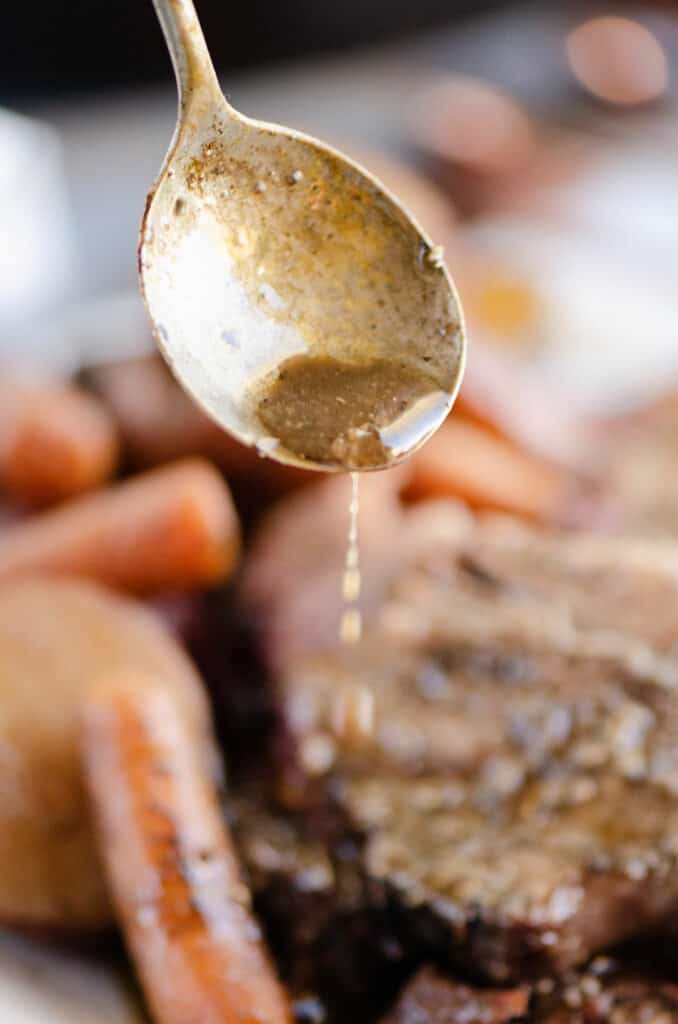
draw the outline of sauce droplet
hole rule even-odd
[[[375,712],[374,701],[374,694],[369,688],[363,685],[352,685],[342,689],[333,703],[331,715],[333,733],[347,744],[358,747],[367,743],[373,737]]]
[[[357,643],[360,639],[362,634],[362,619],[360,610],[353,606],[345,608],[343,612],[340,624],[339,632],[340,638],[344,643],[349,644]]]
[[[342,642],[350,644],[355,643],[360,639],[362,631],[362,621],[360,609],[356,605],[361,589],[361,577],[358,540],[359,492],[359,474],[354,472],[351,476],[351,496],[349,508],[349,521],[348,542],[342,584],[342,593],[346,606],[343,611],[340,623],[339,634]]]
[[[360,597],[361,577],[360,571],[356,568],[351,568],[347,566],[343,578],[342,589],[343,597],[346,602],[354,602]]]

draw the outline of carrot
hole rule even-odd
[[[4,529],[0,536],[0,580],[32,572],[55,572],[88,577],[121,589],[139,593],[196,587],[224,579],[234,565],[239,547],[239,528],[230,495],[219,473],[206,462],[195,458],[144,474],[90,496],[85,496]]]
[[[248,451],[245,447],[232,440],[201,412],[198,407],[179,386],[157,356],[141,356],[96,367],[87,371],[86,380],[106,406],[117,423],[131,461],[138,466],[152,466],[192,454],[206,454],[212,457],[222,438],[225,446],[233,446],[234,460],[237,465],[237,455]]]
[[[411,474],[403,496],[411,500],[447,496],[458,497],[474,508],[505,512],[541,521],[547,521],[558,517],[567,493],[568,477],[558,469],[527,454],[506,441],[455,415],[414,457],[411,464]]]
[[[30,505],[48,505],[97,487],[114,473],[118,459],[118,439],[114,422],[101,402],[94,397],[69,386],[25,382],[3,375],[0,384],[0,489],[13,498]]]
[[[198,750],[170,693],[133,677],[121,677],[88,699],[84,712],[83,746],[86,777],[101,842],[101,852],[117,912],[154,1020],[159,1024],[288,1024],[293,1020],[287,999],[277,979],[249,906],[249,898],[215,793],[203,771]]]
[[[511,441],[533,455],[576,470],[586,469],[591,457],[591,432],[587,424],[569,410],[562,396],[544,390],[509,358],[475,341],[471,349],[461,390],[454,411],[487,430]]]

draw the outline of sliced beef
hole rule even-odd
[[[526,1024],[675,1024],[678,1020],[678,986],[650,978],[633,976],[602,957],[583,971],[560,980],[544,979],[536,985],[530,998],[525,989],[499,991],[467,986],[428,967],[421,969],[406,986],[390,1013],[383,1019],[382,1024],[504,1024],[518,1019]]]
[[[527,1021],[536,1024],[678,1024],[678,985],[645,975],[635,975],[608,958],[597,958],[583,971],[558,980],[544,980],[536,984]]]
[[[520,989],[498,991],[474,989],[448,978],[429,967],[420,970],[406,987],[392,1011],[383,1019],[382,1024],[504,1024],[524,1015],[527,1009],[528,993]]]
[[[342,1024],[348,1019],[371,1024],[385,1008],[418,962],[402,945],[398,936],[402,917],[383,884],[367,876],[361,856],[361,837],[352,833],[342,815],[326,804],[303,812],[280,809],[261,788],[249,787],[229,803],[231,822],[243,863],[246,867],[260,918],[266,926],[267,936],[288,987],[297,998],[310,997],[323,1007],[323,1022]]]
[[[362,504],[359,529],[364,586],[362,605],[366,619],[380,617],[398,643],[449,628],[450,617],[464,635],[546,634],[561,647],[576,645],[585,631],[590,646],[623,645],[643,657],[643,646],[672,655],[678,642],[678,620],[673,611],[678,598],[678,550],[672,542],[580,533],[549,533],[498,516],[477,521],[455,503],[441,500],[403,509],[396,496],[401,479],[382,474],[362,482]],[[248,562],[243,583],[244,604],[259,630],[262,651],[276,674],[307,653],[336,644],[341,607],[340,578],[347,547],[349,483],[341,477],[311,488],[278,506],[262,526]]]
[[[598,511],[602,527],[620,532],[675,539],[678,534],[678,395],[674,390],[639,413],[608,423],[595,447],[604,453],[604,467],[601,475],[606,489],[607,501]]]
[[[585,990],[578,984],[566,990],[546,1008],[534,1012],[527,1020],[536,1024],[676,1024],[678,1020],[678,990],[673,986],[660,986],[642,981],[617,982],[603,987],[594,995],[589,980],[584,978]]]
[[[304,679],[296,674],[289,704],[307,786],[300,794],[282,773],[267,806],[260,796],[242,802],[237,830],[241,853],[249,869],[260,908],[297,990],[316,989],[336,1000],[338,987],[347,1007],[360,1006],[368,982],[386,998],[407,966],[435,957],[496,979],[538,977],[585,960],[591,953],[658,924],[678,906],[675,711],[673,693],[613,658],[568,655],[496,641],[492,646],[457,645],[388,658],[376,653],[319,659],[306,668],[307,704],[303,709]],[[331,732],[332,702],[355,685],[371,688],[376,695],[377,721],[374,738],[361,746]]]
[[[659,926],[678,908],[678,675],[674,656],[678,639],[678,553],[669,543],[545,533],[502,519],[475,521],[452,504],[438,503],[403,512],[383,482],[375,485],[362,535],[365,567],[376,574],[366,600],[368,630],[358,647],[309,657],[303,650],[336,635],[323,618],[329,594],[338,594],[344,535],[331,520],[338,491],[320,488],[314,500],[320,535],[312,535],[310,492],[294,500],[296,513],[280,508],[278,525],[264,538],[269,554],[251,568],[246,592],[253,608],[265,608],[263,637],[273,643],[279,758],[267,797],[269,808],[300,836],[324,857],[322,891],[308,892],[297,861],[253,855],[260,823],[255,805],[253,828],[239,830],[243,857],[253,875],[259,908],[282,940],[292,975],[301,963],[305,986],[321,989],[315,964],[350,964],[343,990],[358,992],[384,971],[383,999],[406,967],[434,961],[498,983],[557,974],[587,961],[595,952]],[[333,819],[332,837],[317,830],[318,815]],[[318,583],[312,567],[323,551],[328,555]],[[273,553],[283,535],[287,543],[284,562]]]
[[[532,529],[511,519],[490,518],[480,522],[460,517],[453,507],[440,504],[435,510],[438,520],[435,542],[426,548],[424,544],[396,578],[382,618],[403,639],[455,631],[480,638],[489,635],[547,636],[559,648],[581,648],[583,641],[589,651],[626,649],[641,657],[643,647],[672,656],[678,641],[678,620],[674,611],[678,595],[678,549],[673,543],[581,533],[557,534]]]
[[[390,651],[378,636],[355,651],[310,660],[282,683],[282,700],[297,757],[295,768],[339,807],[349,828],[362,837],[361,856],[367,880],[380,883],[401,908],[400,941],[464,964],[498,981],[563,970],[586,959],[594,952],[657,924],[678,906],[678,807],[674,806],[678,779],[678,705],[673,691],[655,679],[639,674],[624,657],[555,652],[533,640],[469,642],[437,638],[433,646]],[[337,711],[358,691],[375,702],[374,734],[362,740],[336,730]]]
[[[559,775],[609,771],[642,784],[649,775],[672,792],[678,790],[678,753],[672,753],[678,718],[674,687],[659,666],[656,674],[623,652],[594,653],[554,648],[548,639],[533,637],[466,638],[458,635],[458,623],[451,621],[446,631],[415,645],[398,645],[378,630],[368,635],[359,646],[305,659],[279,680],[277,694],[292,746],[302,770],[320,777],[336,767],[342,777],[386,775],[410,777],[432,775],[465,777],[467,783],[481,767],[489,781],[491,758],[503,757],[501,786],[512,792],[524,781],[558,771]],[[352,702],[363,696],[371,703],[375,722],[364,742],[342,723]],[[515,766],[509,774],[507,757]]]

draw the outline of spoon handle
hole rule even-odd
[[[184,114],[193,100],[199,97],[204,99],[223,98],[216,74],[200,24],[193,0],[152,0],[164,34],[174,67],[179,95],[180,113]]]

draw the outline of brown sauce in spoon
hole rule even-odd
[[[441,394],[436,381],[424,372],[396,361],[378,359],[362,364],[343,362],[329,356],[300,355],[287,359],[277,369],[258,402],[257,413],[267,432],[297,457],[349,469],[356,469],[387,464],[391,456],[382,432],[401,418],[422,399]]]

